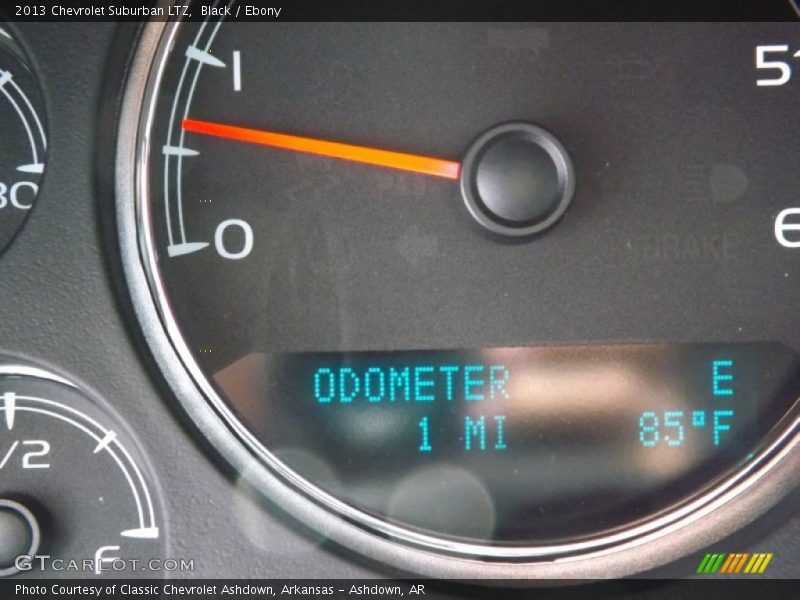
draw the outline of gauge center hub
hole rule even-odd
[[[571,160],[565,148],[552,134],[537,126],[522,122],[502,124],[491,128],[476,139],[464,159],[461,174],[461,192],[470,214],[480,225],[497,234],[512,236],[526,236],[541,232],[557,222],[567,209],[575,192],[575,173]]]
[[[40,535],[38,522],[34,516],[27,508],[15,501],[0,499],[0,576],[5,576],[16,572],[14,561],[18,556],[26,554],[31,555],[35,554],[38,549]]]

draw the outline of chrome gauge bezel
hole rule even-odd
[[[211,443],[248,482],[302,522],[335,541],[382,562],[430,576],[456,579],[561,578],[602,578],[629,575],[667,563],[726,536],[764,512],[800,482],[800,418],[797,404],[775,429],[772,439],[738,470],[669,511],[610,534],[556,545],[538,546],[506,546],[465,543],[423,534],[387,522],[338,500],[288,468],[247,430],[206,378],[183,339],[160,276],[149,211],[148,160],[157,94],[180,24],[153,21],[144,26],[128,77],[118,132],[116,167],[116,211],[121,257],[134,309],[150,350],[180,404]]]

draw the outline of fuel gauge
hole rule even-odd
[[[61,377],[35,366],[0,364],[0,576],[15,575],[33,577],[153,576],[153,564],[160,565],[164,550],[164,536],[155,484],[142,452],[124,424],[101,402]]]
[[[34,71],[19,44],[6,29],[0,27],[0,129],[2,136],[0,147],[0,253],[4,250],[22,227],[35,202],[44,171],[47,146],[43,103]]]

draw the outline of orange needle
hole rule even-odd
[[[182,126],[185,131],[238,141],[352,161],[451,179],[458,179],[460,168],[459,162],[421,156],[310,138],[191,119],[183,119]]]

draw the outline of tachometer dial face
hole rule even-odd
[[[44,111],[35,74],[19,46],[8,32],[0,26],[0,129],[2,136],[0,147],[0,253],[8,245],[24,223],[35,202],[45,165],[47,141],[44,124]]]
[[[794,406],[800,392],[800,322],[796,315],[799,280],[797,82],[789,65],[798,50],[796,27],[771,24],[352,24],[230,23],[166,25],[151,62],[150,85],[141,115],[137,178],[140,248],[157,308],[179,359],[166,369],[187,369],[204,401],[208,401],[270,472],[336,516],[396,539],[454,554],[523,560],[590,550],[662,530],[730,486],[735,477],[762,468],[767,455],[796,436]]]

